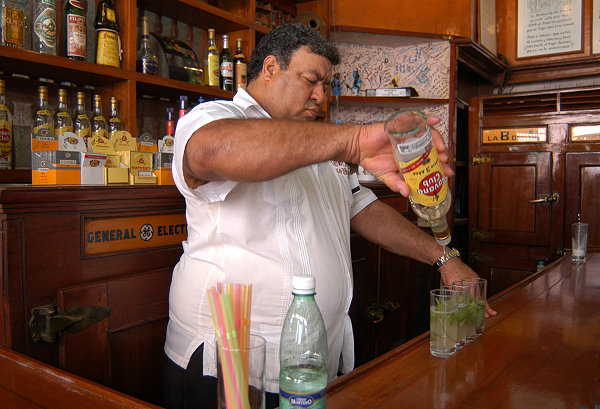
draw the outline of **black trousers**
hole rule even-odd
[[[203,375],[203,343],[191,356],[187,369],[183,369],[172,361],[167,357],[165,366],[164,391],[164,398],[166,409],[217,409],[217,379],[213,377]],[[266,393],[266,409],[271,409],[279,407],[278,394],[272,393]]]

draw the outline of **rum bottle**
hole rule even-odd
[[[230,52],[229,47],[229,36],[225,34],[223,36],[223,44],[221,53],[219,58],[220,70],[220,88],[229,91],[233,91],[233,59]]]
[[[175,129],[174,109],[171,107],[167,107],[169,108],[166,108],[167,115],[166,126],[166,135],[174,137]]]
[[[5,81],[0,79],[0,169],[9,169],[13,168],[14,145],[12,127],[12,115],[5,102]]]
[[[149,18],[145,16],[141,18],[141,39],[140,48],[137,53],[136,58],[136,71],[146,74],[156,75],[158,70],[158,59],[154,50],[150,47],[149,32]]]
[[[111,0],[100,0],[97,9],[95,26],[96,30],[96,51],[95,62],[98,64],[112,66],[120,69],[121,53],[119,33],[119,27],[115,8]]]
[[[85,9],[83,1],[69,0],[65,3],[63,15],[63,44],[64,56],[70,59],[83,61],[87,60],[87,26]]]
[[[211,28],[208,31],[208,45],[205,57],[205,64],[204,68],[205,76],[205,85],[215,87],[219,87],[219,70],[220,72],[219,63],[219,56],[216,44],[215,30]]]
[[[108,121],[108,128],[109,138],[113,139],[112,138],[115,132],[125,130],[124,125],[120,119],[119,114],[118,101],[116,97],[111,97],[110,102],[110,110],[111,114]]]
[[[326,330],[322,316],[315,299],[315,276],[306,274],[304,275],[293,275],[292,279],[293,293],[293,300],[285,318],[282,329],[280,341],[279,403],[280,409],[290,409],[300,407],[307,409],[318,409],[326,407],[326,389],[328,378],[327,367],[328,347]]]
[[[184,95],[183,95],[181,96],[180,97],[180,103],[178,117],[179,118],[183,117],[188,111],[188,97]]]
[[[236,51],[234,57],[234,92],[241,88],[246,90],[247,72],[247,65],[245,57],[243,51],[243,40],[240,38],[236,38]]]
[[[92,120],[91,129],[91,133],[92,137],[102,137],[107,138],[107,123],[102,110],[102,98],[100,94],[95,94],[93,99]]]
[[[75,134],[83,139],[87,147],[89,148],[88,140],[91,136],[91,125],[90,120],[85,111],[85,92],[77,92],[77,106],[75,116],[74,115],[73,127]]]
[[[9,46],[19,48],[27,48],[27,39],[29,35],[27,25],[27,19],[29,7],[29,2],[22,0],[0,0],[0,45]]]
[[[433,144],[431,131],[424,113],[419,111],[397,113],[386,121],[385,127],[394,148],[394,152],[400,172],[411,190],[409,201],[415,213],[429,223],[434,236],[439,244],[446,245],[451,242],[451,235],[447,220],[447,214],[451,206],[451,195],[448,188],[447,178],[444,174],[437,150]]]
[[[56,55],[57,47],[57,33],[56,10],[56,0],[33,0],[33,20],[32,51],[48,54]]]
[[[67,91],[64,89],[59,89],[58,94],[58,105],[54,120],[55,126],[55,134],[58,136],[62,135],[66,132],[73,132],[73,122],[67,108]]]
[[[49,130],[52,133],[54,133],[54,122],[53,117],[51,113],[48,108],[48,90],[46,86],[38,86],[38,106],[34,114],[33,125],[33,130],[36,134],[39,130],[44,128]]]

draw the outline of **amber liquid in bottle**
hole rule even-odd
[[[85,113],[85,92],[77,92],[77,105],[76,112],[74,117],[74,121],[73,127],[75,134],[83,139],[86,145],[86,147],[90,148],[89,142],[88,140],[91,136],[91,125],[89,117]]]
[[[34,114],[33,125],[35,134],[41,129],[47,129],[54,134],[54,122],[53,117],[51,113],[48,108],[48,90],[46,86],[38,86],[38,106]]]
[[[62,135],[66,132],[73,132],[73,122],[67,108],[67,93],[65,89],[59,89],[58,105],[54,120],[55,124],[55,134],[58,136]]]
[[[101,137],[108,138],[107,129],[107,123],[102,111],[102,99],[100,95],[96,94],[94,96],[92,118],[91,131],[92,137]]]

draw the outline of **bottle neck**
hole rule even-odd
[[[63,101],[59,101],[58,104],[57,110],[60,112],[62,112],[67,111],[67,107],[65,102]]]
[[[113,106],[112,108],[111,106],[111,117],[113,118],[117,118],[118,116],[118,108]]]
[[[2,93],[0,93],[0,105],[5,105],[5,95],[2,91]]]
[[[79,103],[79,101],[77,105],[76,112],[79,116],[80,115],[85,113],[85,107],[84,103]]]
[[[38,104],[39,109],[42,110],[47,110],[48,108],[48,100],[44,97],[40,97]]]
[[[95,105],[94,108],[93,112],[94,116],[102,116],[102,107],[99,105]]]

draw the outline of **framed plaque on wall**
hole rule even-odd
[[[582,0],[518,0],[517,45],[517,58],[524,58],[575,52],[582,51]]]

